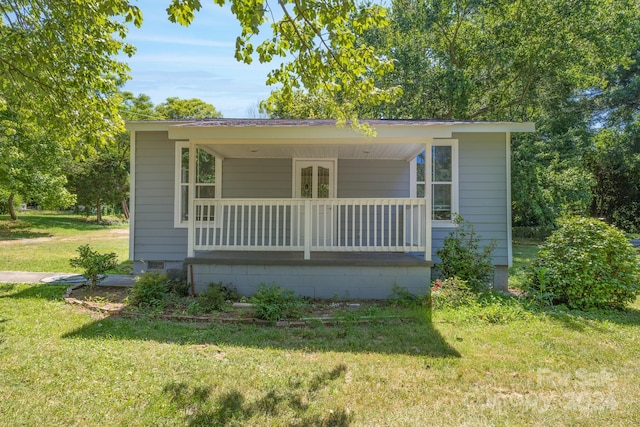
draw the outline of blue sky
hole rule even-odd
[[[137,0],[145,18],[140,29],[132,26],[126,40],[138,48],[132,59],[122,55],[120,59],[129,64],[131,78],[123,88],[137,95],[143,93],[149,95],[155,104],[163,102],[167,97],[198,98],[213,105],[228,118],[250,116],[252,110],[256,110],[257,103],[269,95],[271,88],[265,85],[267,73],[273,68],[274,64],[261,64],[256,60],[250,65],[238,62],[234,59],[235,39],[240,33],[240,26],[228,7],[222,8],[216,5],[210,0],[202,0],[203,7],[190,27],[185,27],[169,22],[165,10],[170,0]]]

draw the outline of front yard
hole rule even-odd
[[[409,322],[345,323],[294,328],[232,324],[179,323],[149,318],[106,317],[61,302],[65,286],[0,284],[0,425],[296,425],[357,426],[391,425],[637,425],[640,420],[640,362],[637,351],[640,340],[640,303],[628,311],[610,314],[563,311],[530,312],[509,304],[482,308],[434,311],[433,316]]]
[[[482,303],[435,310],[428,315],[393,318],[393,308],[369,312],[367,323],[344,306],[339,322],[309,322],[303,327],[282,327],[236,323],[178,322],[154,318],[152,309],[137,317],[108,316],[62,302],[66,286],[50,285],[0,284],[0,426],[32,425],[221,426],[306,426],[597,425],[640,426],[640,357],[640,299],[624,312],[584,312],[562,309],[534,310],[517,300],[489,295]],[[0,230],[0,261],[6,270],[65,271],[78,245],[89,242],[101,252],[114,251],[126,259],[126,225],[99,226],[71,216],[45,215],[25,217],[22,222]],[[533,241],[515,245],[511,285],[518,288],[525,279],[521,272],[538,250]]]

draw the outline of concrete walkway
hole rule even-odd
[[[62,283],[82,283],[84,278],[81,274],[65,273],[30,272],[4,271],[0,271],[0,283]],[[103,286],[132,286],[135,282],[135,276],[131,275],[108,275],[104,280],[99,283]]]

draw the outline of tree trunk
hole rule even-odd
[[[11,220],[15,221],[18,219],[15,210],[14,203],[13,205],[15,195],[14,193],[10,193],[8,200],[8,207]]]
[[[121,202],[121,206],[123,214],[128,221],[129,219],[129,210],[128,208],[126,199],[123,199]]]
[[[97,222],[99,225],[102,221],[101,202],[99,198],[96,203],[97,213]]]

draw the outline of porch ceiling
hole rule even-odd
[[[352,144],[346,145],[301,143],[297,145],[287,144],[267,144],[256,142],[252,143],[248,142],[240,144],[236,142],[227,144],[218,142],[197,145],[208,148],[217,154],[225,158],[327,158],[350,159],[381,159],[410,160],[426,148],[424,143],[397,144]]]

